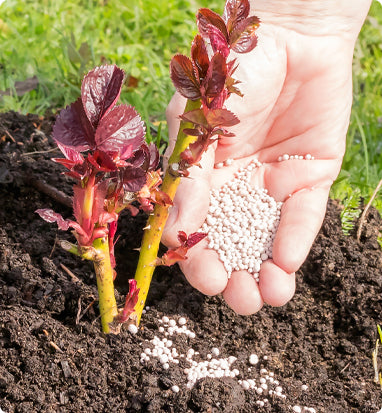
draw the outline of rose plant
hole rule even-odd
[[[256,31],[260,22],[256,16],[249,16],[250,8],[248,0],[227,0],[222,17],[209,9],[203,8],[198,10],[197,21],[199,32],[195,37],[191,46],[191,57],[175,54],[170,65],[171,78],[176,89],[187,101],[184,112],[180,117],[181,121],[175,147],[169,159],[161,189],[173,200],[181,178],[188,176],[190,167],[198,164],[204,152],[221,136],[234,136],[226,129],[239,123],[238,118],[223,105],[232,93],[242,96],[236,85],[240,82],[232,77],[237,67],[236,59],[228,60],[230,51],[238,53],[248,53],[256,47],[257,41]],[[169,205],[156,205],[153,214],[149,217],[142,244],[135,279],[140,290],[135,311],[138,324],[141,317],[154,269],[153,262],[159,262],[156,258],[162,233],[168,217]],[[187,258],[183,255],[179,260]]]
[[[154,270],[157,265],[170,265],[186,258],[187,250],[206,236],[202,233],[186,234],[180,230],[178,237],[180,246],[169,250],[159,259],[158,252],[163,230],[180,180],[188,176],[190,167],[198,164],[206,149],[221,136],[234,136],[226,129],[240,122],[236,116],[224,107],[224,103],[232,93],[241,95],[233,75],[237,67],[235,59],[229,60],[230,51],[245,53],[251,51],[257,44],[256,30],[259,25],[259,18],[249,15],[250,9],[248,0],[228,0],[222,17],[207,8],[200,9],[197,15],[197,22],[199,30],[192,43],[191,56],[177,55],[173,57],[170,67],[171,78],[177,91],[188,100],[182,115],[177,140],[162,182],[161,173],[158,169],[159,154],[155,144],[146,144],[144,123],[134,108],[128,105],[116,105],[124,82],[124,72],[115,65],[104,65],[89,72],[83,79],[80,98],[60,112],[53,129],[53,137],[65,158],[53,159],[68,169],[66,173],[76,181],[73,190],[73,211],[75,220],[64,219],[61,215],[49,209],[40,209],[36,211],[45,221],[56,222],[60,230],[72,229],[77,243],[61,242],[63,248],[85,259],[93,261],[97,280],[102,328],[105,333],[117,333],[124,322],[139,324]],[[135,279],[129,280],[130,288],[123,309],[118,309],[114,293],[115,265],[114,248],[118,217],[122,210],[127,209],[135,216],[138,212],[138,207],[150,214],[144,232]]]

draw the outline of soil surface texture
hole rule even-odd
[[[50,159],[61,156],[51,137],[52,117],[25,116],[12,112],[0,114],[0,406],[5,413],[21,412],[274,412],[377,413],[382,407],[382,389],[376,382],[372,354],[377,338],[376,324],[382,324],[382,270],[381,249],[377,241],[382,222],[377,210],[370,209],[359,243],[354,235],[344,236],[341,229],[340,208],[335,201],[329,201],[325,222],[306,261],[297,275],[297,290],[294,298],[282,308],[265,307],[257,315],[242,317],[228,308],[220,296],[206,297],[190,287],[177,267],[157,269],[148,300],[149,306],[136,336],[124,330],[117,336],[101,334],[94,273],[92,265],[60,249],[56,242],[60,239],[74,240],[71,234],[58,231],[56,225],[44,222],[34,211],[39,208],[52,208],[66,217],[71,217],[70,200],[72,182],[62,174],[63,168]],[[120,218],[119,240],[116,246],[118,301],[122,306],[129,278],[134,275],[142,229],[146,219],[143,214],[133,218],[127,213]],[[204,377],[190,384],[191,373],[205,360],[206,371],[216,369],[217,359],[224,359],[228,369],[221,378]],[[170,362],[167,370],[152,352],[154,335],[171,350],[177,362]],[[187,329],[175,328],[163,316],[177,321],[185,316]],[[256,353],[259,362],[251,364],[248,357]],[[191,357],[188,351],[191,347],[196,353]]]

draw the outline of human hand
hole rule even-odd
[[[227,102],[227,108],[238,116],[240,123],[232,129],[236,136],[232,138],[221,138],[216,146],[209,148],[201,162],[202,168],[194,167],[190,169],[190,179],[183,179],[178,189],[162,240],[169,246],[177,245],[176,234],[180,230],[190,233],[198,230],[206,218],[209,202],[209,190],[220,187],[233,178],[235,171],[257,157],[263,165],[254,172],[254,184],[267,189],[269,194],[278,201],[283,201],[280,223],[274,240],[273,257],[262,264],[258,284],[247,271],[235,271],[229,280],[226,272],[215,251],[207,248],[207,241],[202,241],[188,252],[188,260],[179,263],[190,284],[209,296],[222,293],[229,306],[241,314],[250,314],[259,310],[264,302],[274,306],[284,305],[293,296],[295,288],[295,273],[304,261],[318,232],[324,218],[330,186],[340,171],[352,100],[352,58],[355,41],[370,4],[368,0],[348,1],[344,6],[332,1],[302,1],[286,2],[265,0],[256,2],[254,13],[260,17],[262,23],[258,31],[259,43],[252,53],[236,56],[240,65],[234,77],[240,80],[244,99],[233,95]],[[171,150],[180,124],[176,117],[183,112],[185,100],[176,94],[167,109]],[[284,154],[313,155],[315,160],[291,160],[279,162],[278,157]],[[235,159],[231,166],[217,169],[213,165],[229,158]]]

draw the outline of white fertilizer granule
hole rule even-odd
[[[226,270],[229,279],[233,271],[245,270],[254,275],[255,280],[259,281],[259,273],[262,262],[272,257],[272,250],[273,242],[280,218],[280,213],[282,202],[276,202],[274,198],[268,195],[266,189],[253,187],[251,183],[252,171],[262,165],[258,160],[254,160],[245,168],[239,169],[234,178],[219,189],[212,190],[210,196],[210,204],[207,217],[200,231],[208,234],[208,247],[216,251]]]
[[[259,407],[270,406],[277,398],[288,400],[289,396],[284,390],[282,385],[276,380],[275,373],[261,366],[259,356],[253,353],[248,356],[247,366],[233,355],[225,355],[224,348],[212,347],[204,357],[192,347],[193,339],[200,344],[201,338],[188,328],[186,317],[180,317],[177,321],[164,315],[157,320],[160,325],[158,329],[159,334],[149,341],[142,343],[143,347],[140,356],[140,361],[143,367],[154,360],[161,365],[162,369],[170,373],[172,369],[180,369],[184,374],[183,379],[179,379],[179,375],[175,375],[178,379],[170,388],[173,393],[177,393],[191,390],[198,381],[206,378],[219,379],[229,378],[237,381],[244,391],[248,391]],[[317,413],[313,407],[294,405],[289,405],[288,411],[307,413]],[[183,336],[182,343],[186,337],[188,343],[185,351],[181,351],[178,346],[179,335]],[[261,360],[268,360],[268,356],[264,355]]]

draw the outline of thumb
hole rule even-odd
[[[170,102],[167,107],[166,112],[167,124],[168,126],[169,142],[163,157],[163,169],[166,170],[168,165],[168,160],[172,153],[174,149],[180,125],[180,115],[183,113],[187,100],[178,93],[176,92],[173,96]]]
[[[188,177],[182,178],[174,199],[174,205],[170,207],[168,219],[162,237],[162,242],[169,247],[175,246],[179,244],[177,237],[178,231],[183,231],[189,234],[195,232],[200,228],[204,221],[208,211],[210,198],[211,178],[215,156],[215,145],[211,145],[203,155],[200,163],[201,167],[194,166],[189,169],[190,173]]]

